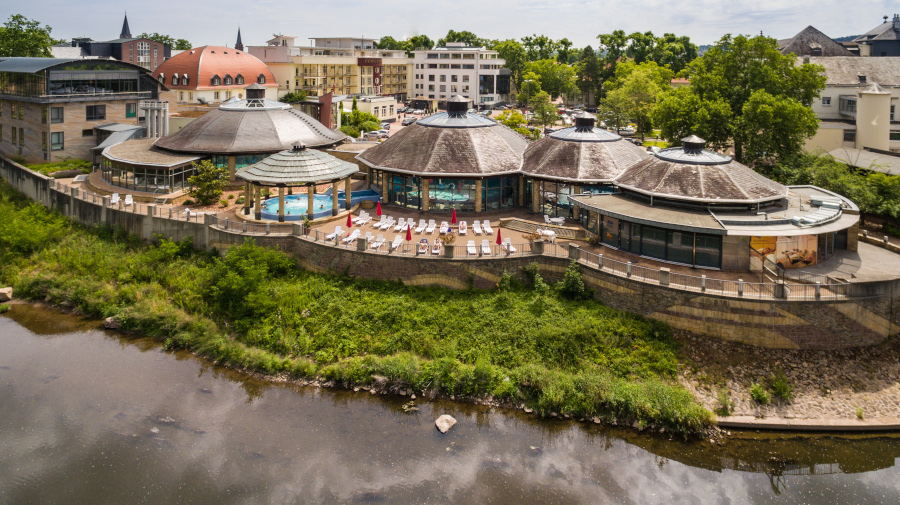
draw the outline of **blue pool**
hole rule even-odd
[[[308,193],[285,195],[285,221],[301,221],[307,212],[308,198]],[[332,194],[330,190],[324,194],[314,194],[314,218],[327,217],[332,216]],[[278,200],[277,196],[263,201],[262,215],[263,219],[278,220]],[[353,191],[351,195],[351,206],[363,201],[381,201],[380,193],[370,190],[361,191]],[[343,191],[338,191],[339,208],[343,210],[345,206],[345,197]]]

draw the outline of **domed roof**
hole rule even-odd
[[[431,126],[449,128],[470,128],[494,126],[498,122],[479,114],[468,114],[467,111],[470,101],[460,96],[455,96],[447,101],[447,111],[422,118],[416,123],[425,126]]]
[[[666,149],[627,169],[615,181],[620,188],[662,198],[703,203],[731,203],[748,204],[779,200],[788,196],[786,187],[759,174],[728,156],[703,149],[705,141],[695,136],[683,139],[683,147]]]
[[[329,129],[308,115],[286,104],[269,100],[248,99],[225,105],[200,117],[174,134],[159,139],[155,146],[172,151],[189,153],[228,154],[272,153],[291,148],[299,143],[309,147],[331,146],[348,138],[345,134]]]
[[[212,90],[233,88],[235,86],[241,87],[253,83],[258,83],[266,87],[277,87],[277,83],[273,74],[262,61],[246,52],[222,46],[204,46],[181,52],[165,61],[152,73],[158,80],[162,74],[167,86],[173,89]],[[176,74],[189,77],[187,85],[183,85],[181,78],[174,84],[171,78]],[[214,76],[219,76],[219,84],[214,86],[213,81]],[[226,76],[231,76],[232,84],[226,84]],[[261,75],[264,82],[260,82]]]
[[[359,171],[357,164],[344,161],[324,152],[306,148],[301,144],[291,149],[282,151],[272,155],[256,163],[237,170],[236,177],[246,181],[270,185],[300,185],[332,181],[343,179]]]
[[[370,166],[419,176],[454,177],[493,175],[515,173],[520,170],[523,154],[529,142],[507,127],[491,120],[489,124],[465,124],[470,122],[475,123],[476,118],[463,113],[463,117],[446,117],[448,113],[443,113],[445,125],[434,121],[429,124],[421,124],[422,120],[404,128],[379,145],[370,148],[358,155],[357,159]]]
[[[532,177],[592,183],[601,183],[610,182],[628,168],[649,157],[645,150],[623,139],[619,135],[594,126],[595,118],[592,114],[583,113],[575,117],[575,126],[560,130],[532,143],[525,152],[522,172]]]

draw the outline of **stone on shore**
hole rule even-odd
[[[437,429],[442,433],[446,433],[457,423],[456,419],[449,415],[441,415],[435,422]]]
[[[0,288],[0,302],[6,302],[11,300],[13,295],[13,291],[12,287],[7,287],[3,288]]]
[[[114,330],[119,328],[120,324],[118,320],[113,317],[109,317],[105,319],[103,323],[103,327],[106,329]]]

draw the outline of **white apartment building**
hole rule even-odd
[[[445,100],[458,95],[471,100],[475,103],[490,105],[506,100],[510,92],[510,78],[508,70],[502,68],[505,64],[505,60],[499,57],[499,52],[479,47],[468,47],[463,43],[447,43],[447,47],[438,47],[428,50],[418,50],[413,52],[413,73],[410,97],[422,97],[430,99]]]
[[[330,93],[335,95],[390,96],[399,101],[405,101],[411,87],[412,66],[406,52],[375,49],[375,39],[342,37],[324,38],[311,38],[310,46],[297,46],[295,36],[277,35],[264,46],[249,46],[247,52],[263,61],[273,73],[278,84],[278,96],[302,90],[313,96],[320,96]]]

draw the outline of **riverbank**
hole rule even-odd
[[[116,230],[83,228],[26,200],[3,184],[0,207],[0,282],[14,285],[17,297],[70,307],[94,318],[109,319],[111,326],[164,340],[166,348],[185,348],[222,364],[275,377],[332,384],[344,387],[366,387],[529,408],[546,417],[559,416],[649,427],[687,434],[702,432],[713,426],[713,416],[678,383],[678,348],[666,325],[609,308],[587,297],[576,266],[558,287],[549,286],[534,272],[530,286],[520,285],[505,274],[494,291],[412,287],[397,283],[315,274],[300,269],[284,254],[248,243],[233,247],[221,256],[194,251],[190,243],[160,240],[152,247]]]

